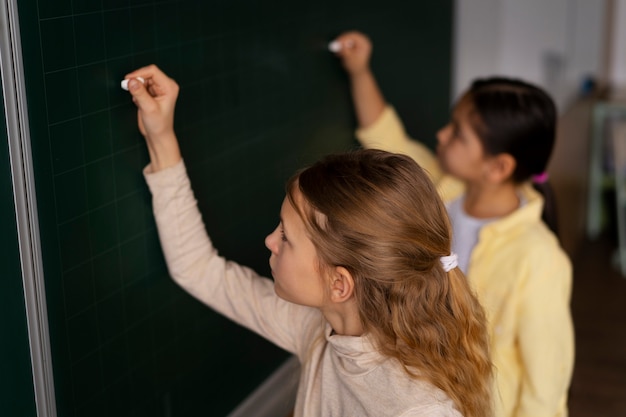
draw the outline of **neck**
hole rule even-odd
[[[491,185],[477,184],[466,184],[466,189],[464,205],[464,209],[468,215],[477,218],[490,218],[507,216],[519,207],[520,203],[515,184],[508,182],[504,184]]]
[[[332,308],[322,308],[321,310],[325,318],[330,324],[335,334],[350,336],[361,336],[364,332],[356,307],[356,304],[352,298],[351,300],[340,304],[333,305]]]

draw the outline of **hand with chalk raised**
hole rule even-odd
[[[372,52],[372,44],[370,40],[365,34],[354,31],[342,33],[328,46],[340,60],[350,79],[351,93],[359,127],[363,128],[372,125],[380,116],[384,110],[386,105],[385,99],[370,68],[370,60]]]
[[[335,40],[331,42],[330,42],[328,46],[329,51],[332,52],[336,53],[342,50],[342,48],[352,48],[355,44],[350,40],[345,41],[345,45],[340,42],[341,41]]]
[[[334,53],[339,57],[345,69],[350,75],[354,75],[369,68],[369,63],[372,50],[372,44],[367,36],[362,33],[353,31],[343,33],[331,42],[328,46],[329,50]]]
[[[138,121],[139,129],[146,140],[151,161],[150,169],[154,172],[177,164],[181,159],[180,149],[174,130],[174,111],[179,89],[178,84],[166,75],[155,65],[151,65],[136,70],[126,75],[124,81],[138,109]]]

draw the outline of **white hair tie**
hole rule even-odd
[[[458,266],[458,258],[456,253],[452,252],[451,251],[451,255],[445,256],[440,257],[440,261],[445,272],[448,272]]]

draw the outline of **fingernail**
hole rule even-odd
[[[141,82],[142,83],[146,82],[145,81],[142,77],[138,77],[135,79],[125,79],[121,81],[121,88],[128,91],[131,86],[131,82],[134,84],[136,84],[135,80],[137,80]]]

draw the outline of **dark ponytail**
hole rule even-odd
[[[548,180],[541,182],[533,181],[533,186],[543,197],[544,201],[544,205],[542,213],[542,220],[555,235],[560,239],[557,211],[557,206],[553,188]]]

